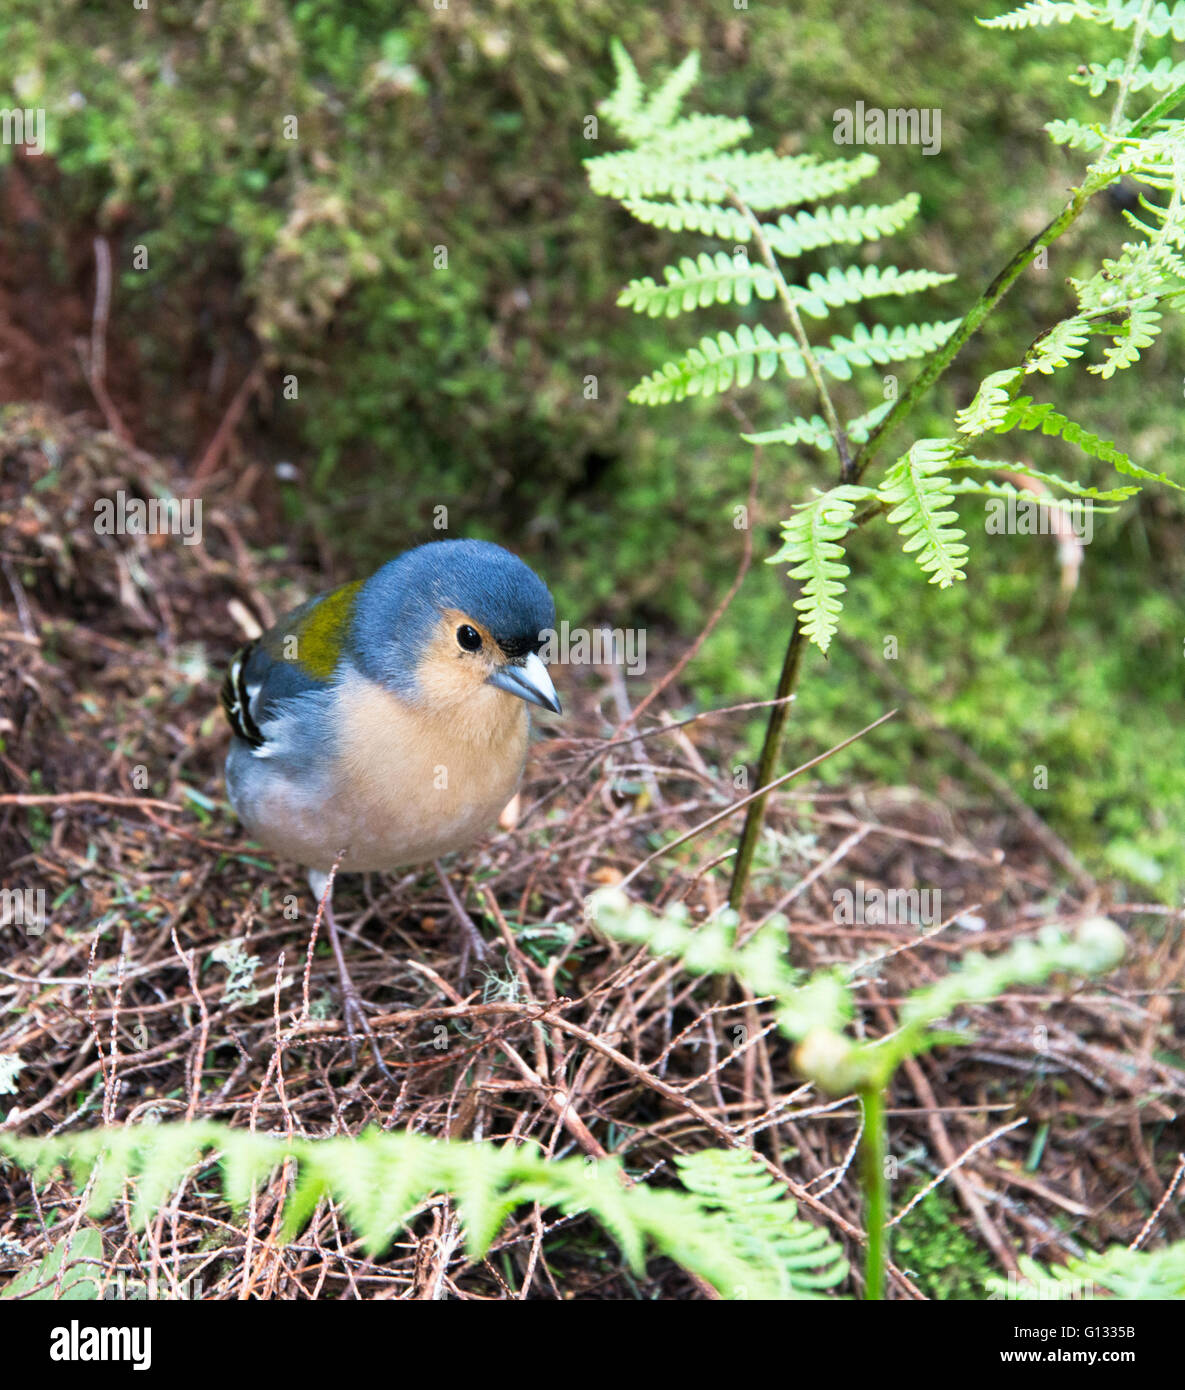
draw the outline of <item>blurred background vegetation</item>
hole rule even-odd
[[[984,32],[973,17],[1002,7],[959,0],[931,5],[811,1],[737,9],[722,0],[492,0],[479,4],[250,0],[125,4],[9,0],[0,19],[0,59],[11,104],[47,110],[47,154],[5,159],[0,295],[6,399],[45,399],[64,409],[95,410],[74,342],[90,332],[96,234],[109,238],[117,274],[108,338],[108,386],[139,445],[176,458],[178,480],[192,470],[240,385],[261,365],[265,380],[238,428],[240,457],[296,465],[255,479],[266,545],[303,546],[345,578],[435,533],[432,508],[447,505],[451,535],[489,535],[520,550],[545,573],[573,624],[646,625],[653,667],[667,667],[704,623],[735,572],[742,540],[731,519],[746,495],[752,457],[720,402],[648,410],[625,403],[630,385],[713,320],[671,327],[614,306],[621,285],[699,247],[636,223],[588,190],[580,162],[609,139],[587,140],[586,119],[613,84],[608,39],[618,34],[647,74],[701,49],[705,74],[692,106],[750,118],[759,143],[834,156],[832,111],[855,104],[941,108],[942,153],[890,146],[854,201],[888,202],[917,189],[921,217],[883,250],[895,264],[956,272],[957,280],[899,309],[904,318],[955,318],[1012,253],[1058,210],[1082,160],[1050,143],[1041,126],[1056,115],[1093,119],[1097,106],[1066,74],[1122,51],[1072,27],[1019,35]],[[1098,870],[1119,873],[1160,899],[1185,883],[1182,670],[1185,509],[1179,497],[1155,488],[1114,516],[1100,517],[1069,611],[1059,612],[1056,554],[1048,538],[986,537],[968,508],[972,560],[967,584],[923,594],[892,540],[870,527],[854,546],[845,644],[809,659],[786,754],[818,751],[897,702],[878,666],[964,740]],[[1089,272],[1125,238],[1118,205],[1099,201],[1042,272],[1030,271],[910,426],[912,436],[943,433],[982,375],[1008,365],[1072,303],[1065,277]],[[1135,369],[1109,381],[1067,372],[1062,405],[1145,464],[1181,477],[1182,329],[1176,324]],[[791,616],[788,580],[756,563],[731,611],[688,674],[690,696],[704,705],[771,694]],[[967,777],[948,746],[903,720],[822,767],[825,778],[869,777],[947,791]],[[779,521],[820,475],[804,453],[767,450],[760,478],[756,560],[774,551]],[[782,388],[767,384],[745,392],[744,410],[765,429],[787,418]],[[1058,442],[1035,442],[1027,461],[1084,475],[1082,460]],[[898,639],[899,660],[880,661],[886,635]],[[1049,767],[1049,790],[1033,790],[1035,766]]]

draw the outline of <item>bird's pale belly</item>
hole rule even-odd
[[[299,790],[279,779],[257,800],[245,822],[252,836],[275,854],[326,873],[340,851],[342,871],[392,870],[401,866],[429,861],[475,842],[496,820],[515,792],[517,776],[504,779],[501,786],[486,790],[481,800],[470,800],[464,809],[433,805],[419,793],[392,788],[393,795],[377,799],[336,794],[310,805]]]
[[[529,722],[522,704],[502,694],[488,706],[489,721],[438,731],[432,722],[409,724],[406,706],[378,709],[374,705],[394,698],[370,685],[343,693],[343,701],[370,704],[364,716],[342,719],[343,729],[382,729],[383,737],[365,739],[342,736],[332,775],[319,780],[320,789],[289,777],[279,762],[262,762],[250,804],[236,807],[253,837],[276,854],[325,873],[341,853],[341,871],[382,871],[431,860],[475,842],[496,820],[518,787],[526,755]]]

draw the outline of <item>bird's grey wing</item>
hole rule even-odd
[[[285,658],[285,638],[300,631],[303,621],[324,596],[317,596],[296,608],[261,637],[249,642],[235,654],[228,668],[220,693],[223,709],[235,735],[257,752],[267,748],[266,726],[280,714],[284,703],[304,694],[325,688],[326,682],[310,673],[298,660]]]

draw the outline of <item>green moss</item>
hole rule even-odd
[[[944,1301],[985,1299],[985,1282],[995,1271],[991,1255],[967,1234],[959,1222],[959,1213],[954,1203],[940,1187],[927,1196],[893,1229],[892,1258],[930,1299]]]

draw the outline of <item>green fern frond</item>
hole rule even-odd
[[[786,1036],[801,1044],[795,1058],[803,1073],[837,1095],[871,1086],[884,1087],[901,1060],[953,1038],[934,1026],[964,1004],[992,1000],[1014,984],[1036,984],[1059,972],[1090,976],[1111,970],[1124,958],[1125,935],[1110,918],[1089,918],[1072,933],[1052,924],[991,957],[970,951],[959,969],[909,994],[902,1006],[898,1030],[871,1043],[854,1040],[843,1032],[853,1014],[852,981],[862,967],[850,967],[846,979],[838,971],[815,974],[803,985],[786,964],[786,919],[773,917],[743,947],[735,947],[736,913],[728,912],[693,928],[682,904],[658,915],[642,904],[632,903],[620,889],[604,889],[593,896],[593,917],[600,928],[617,939],[645,945],[654,956],[675,955],[691,974],[732,974],[756,995],[774,995],[778,1025]]]
[[[697,113],[679,120],[648,138],[645,143],[646,150],[653,154],[669,153],[682,160],[701,159],[729,150],[753,133],[747,119]]]
[[[1061,321],[1043,335],[1032,347],[1026,357],[1024,369],[1026,373],[1036,372],[1047,375],[1067,365],[1068,361],[1081,357],[1090,335],[1090,326],[1086,319],[1079,316],[1072,316]]]
[[[983,27],[1010,30],[1019,30],[1032,27],[1047,26],[1055,23],[1066,24],[1076,18],[1097,19],[1100,6],[1084,0],[1032,0],[1016,9],[996,18],[976,20]]]
[[[826,1290],[844,1279],[849,1268],[838,1247],[829,1244],[826,1232],[796,1219],[796,1206],[764,1166],[748,1150],[726,1150],[705,1150],[695,1154],[678,1156],[675,1160],[683,1186],[699,1196],[708,1209],[717,1211],[734,1231],[737,1246],[747,1259],[785,1273],[788,1279],[787,1295],[792,1288]]]
[[[780,362],[790,377],[801,377],[806,373],[802,355],[790,334],[782,333],[776,337],[761,325],[752,328],[742,323],[734,334],[726,331],[704,337],[680,359],[667,363],[638,383],[629,393],[629,401],[640,404],[657,405],[679,400],[691,395],[708,396],[726,391],[734,385],[744,388],[754,379],[767,380],[775,374]]]
[[[727,197],[731,190],[750,207],[759,211],[810,202],[838,194],[876,171],[878,161],[865,153],[849,159],[822,161],[811,155],[784,157],[767,150],[754,152],[734,151],[705,159],[685,158],[672,149],[660,149],[648,144],[635,149],[596,156],[584,161],[594,192],[623,200],[652,199],[657,196],[706,202]]]
[[[903,1029],[911,1029],[945,1019],[959,1004],[994,998],[1014,985],[1040,983],[1057,971],[1091,976],[1114,968],[1123,958],[1127,946],[1122,930],[1108,918],[1087,918],[1071,936],[1053,925],[1042,929],[1035,937],[1019,939],[1006,950],[990,957],[973,951],[964,957],[961,968],[912,993],[903,1005],[900,1016]]]
[[[821,367],[837,379],[846,380],[851,377],[853,367],[894,363],[926,356],[941,346],[959,325],[959,320],[886,327],[882,324],[857,324],[849,337],[835,335],[830,338],[828,347],[817,349],[815,355]]]
[[[1009,368],[991,374],[982,381],[975,397],[969,406],[957,412],[955,416],[956,425],[962,434],[971,437],[1002,428],[1007,417],[1015,385],[1022,373],[1020,368]]]
[[[700,69],[699,53],[692,50],[670,74],[650,99],[645,108],[645,117],[652,129],[662,131],[670,127],[677,117],[685,97],[698,80]]]
[[[841,205],[782,215],[775,224],[764,224],[763,231],[775,254],[793,258],[820,247],[844,244],[852,245],[885,237],[898,232],[912,220],[919,207],[919,195],[911,192],[893,204],[845,207]]]
[[[1059,23],[1065,25],[1078,17],[1118,31],[1125,31],[1140,23],[1150,37],[1163,37],[1171,33],[1178,40],[1185,38],[1185,4],[1177,3],[1171,7],[1160,0],[1153,5],[1141,0],[1099,0],[1098,4],[1085,0],[1031,0],[1007,14],[991,19],[978,21],[983,27],[1016,30]]]
[[[654,1248],[709,1282],[725,1297],[776,1298],[814,1297],[845,1277],[843,1253],[823,1231],[801,1221],[779,1188],[762,1184],[760,1166],[749,1156],[691,1159],[684,1190],[660,1189],[628,1182],[618,1160],[546,1159],[532,1148],[433,1140],[420,1135],[369,1130],[358,1138],[313,1139],[252,1134],[212,1121],[93,1130],[35,1139],[0,1134],[0,1149],[43,1179],[64,1162],[80,1187],[93,1172],[103,1175],[103,1190],[92,1189],[87,1209],[100,1215],[114,1203],[130,1180],[137,1187],[133,1221],[140,1226],[151,1220],[190,1168],[209,1165],[209,1150],[221,1151],[226,1197],[241,1208],[260,1184],[287,1160],[296,1168],[296,1185],[285,1209],[285,1239],[295,1235],[324,1198],[339,1202],[370,1255],[379,1256],[427,1199],[444,1192],[454,1195],[465,1231],[467,1252],[479,1260],[512,1209],[535,1201],[568,1214],[589,1213],[609,1232],[636,1273],[644,1271],[648,1249]]]
[[[1185,4],[1179,0],[1171,6],[1160,0],[1149,8],[1145,24],[1145,32],[1151,37],[1160,38],[1170,35],[1177,41],[1185,40]],[[1117,14],[1122,20],[1108,18],[1115,29],[1128,29],[1140,20],[1143,7],[1139,0],[1107,0],[1107,11]]]
[[[754,296],[767,301],[777,294],[777,278],[763,265],[749,262],[743,255],[720,251],[714,255],[704,252],[694,259],[685,256],[676,266],[664,267],[665,284],[660,285],[650,276],[630,281],[617,300],[618,304],[655,317],[670,317],[715,304],[735,303],[746,306]],[[795,307],[815,318],[825,318],[830,309],[855,304],[874,297],[905,295],[948,281],[952,276],[925,270],[898,271],[895,267],[834,267],[825,275],[813,272],[805,286],[787,286],[788,296]]]
[[[1105,64],[1093,62],[1086,65],[1086,70],[1070,74],[1068,81],[1088,88],[1090,95],[1097,97],[1103,94],[1108,86],[1126,81],[1129,91],[1137,93],[1149,87],[1156,92],[1166,92],[1185,81],[1185,63],[1175,63],[1165,56],[1150,68],[1140,64],[1130,71],[1124,58],[1115,58]]]
[[[1054,409],[1050,403],[1035,404],[1031,397],[1022,397],[1013,402],[999,432],[1005,432],[1015,428],[1028,431],[1039,430],[1046,435],[1057,436],[1075,445],[1090,456],[1109,464],[1121,473],[1145,481],[1159,482],[1185,492],[1185,488],[1164,474],[1156,474],[1134,463],[1114,442],[1101,438]]]
[[[1099,1289],[1125,1301],[1168,1300],[1185,1300],[1185,1240],[1159,1250],[1146,1252],[1117,1245],[1102,1252],[1068,1260],[1064,1267],[1045,1267],[1029,1257],[1021,1256],[1018,1261],[1021,1279],[990,1278],[987,1283],[990,1296],[1012,1300],[1043,1301],[1095,1297]]]
[[[750,241],[752,229],[747,217],[737,209],[683,199],[656,201],[645,199],[627,199],[622,202],[622,207],[638,220],[661,229],[678,232],[692,231],[735,243]]]
[[[1087,152],[1092,152],[1103,147],[1106,138],[1101,123],[1087,123],[1068,118],[1051,120],[1044,125],[1053,143],[1073,149],[1081,149]]]
[[[585,161],[593,191],[619,199],[632,215],[651,226],[724,238],[734,247],[757,242],[763,255],[749,259],[735,250],[698,253],[664,269],[662,281],[649,276],[630,281],[618,304],[658,318],[732,302],[742,307],[764,300],[779,308],[790,332],[775,333],[761,321],[710,334],[636,383],[629,401],[651,406],[743,388],[781,373],[796,381],[810,376],[818,394],[819,413],[798,415],[776,430],[750,431],[745,437],[754,444],[809,445],[824,452],[865,443],[892,405],[886,401],[852,419],[838,440],[825,422],[839,415],[822,381],[824,376],[847,382],[858,370],[929,357],[948,340],[960,321],[888,324],[861,322],[817,345],[802,323],[875,298],[915,294],[951,280],[949,274],[877,264],[829,267],[796,283],[777,261],[824,247],[859,244],[901,229],[918,211],[917,194],[886,205],[799,208],[839,195],[878,168],[872,154],[832,160],[730,148],[748,127],[716,118],[697,125],[694,117],[676,118],[677,101],[657,110],[635,70],[615,51],[619,87],[603,110],[618,122],[632,147]],[[784,527],[784,544],[772,562],[788,561],[804,589],[796,604],[808,638],[826,651],[834,635],[847,570],[839,543],[865,490],[842,487],[797,509]],[[950,531],[939,527],[930,539],[905,535],[911,549],[923,546],[922,564],[936,568],[935,582],[948,582]],[[690,69],[681,70],[677,96],[686,94]],[[928,482],[922,490],[934,500],[938,483]],[[774,210],[780,215],[763,222],[757,214]]]
[[[821,450],[834,450],[835,441],[828,426],[820,415],[815,414],[808,419],[801,416],[773,430],[742,434],[742,439],[749,443],[760,445],[808,443]],[[886,401],[869,411],[847,422],[844,431],[850,443],[862,444],[892,407],[892,401]]]
[[[708,163],[709,174],[718,178],[752,209],[759,211],[787,207],[833,197],[874,174],[880,164],[875,156],[865,152],[850,158],[822,160],[812,154],[786,157],[764,150],[755,152],[737,152]]]
[[[1151,345],[1160,332],[1162,315],[1152,306],[1158,301],[1149,299],[1133,306],[1130,314],[1122,324],[1113,330],[1113,345],[1104,350],[1104,362],[1092,365],[1087,370],[1108,380],[1116,371],[1126,369],[1138,362],[1141,351]]]
[[[704,252],[695,259],[685,257],[675,266],[667,266],[663,272],[667,283],[659,285],[649,276],[631,281],[620,294],[617,304],[654,317],[674,317],[684,312],[714,304],[735,303],[744,307],[754,297],[769,300],[777,293],[775,277],[762,265],[752,264],[742,256],[733,256],[722,250],[714,255]]]
[[[1185,278],[1185,261],[1176,251],[1185,249],[1185,219],[1180,216],[1180,191],[1175,189],[1176,207],[1165,208],[1150,202],[1141,194],[1140,206],[1149,220],[1145,222],[1131,212],[1126,210],[1124,215],[1129,224],[1149,241],[1148,249],[1156,261],[1160,274],[1159,279],[1149,278],[1148,293],[1156,292],[1162,295],[1179,295]],[[1183,134],[1183,149],[1185,149],[1185,134]]]
[[[675,124],[685,96],[698,79],[700,66],[698,52],[691,52],[652,95],[648,95],[631,57],[618,39],[612,39],[610,47],[617,77],[617,85],[613,93],[598,105],[601,115],[632,142],[659,141],[667,137]],[[725,143],[700,146],[704,150],[724,148],[735,143],[750,133],[748,122],[741,119],[729,123],[736,131],[735,137]],[[717,124],[712,140],[724,132]],[[682,135],[689,140],[693,138],[687,130]],[[701,118],[710,122],[716,118]]]
[[[825,276],[817,273],[809,275],[806,287],[789,286],[791,299],[808,314],[820,318],[825,317],[829,309],[856,304],[875,297],[908,295],[954,279],[952,275],[920,269],[901,271],[892,266],[869,266],[833,267]]]
[[[963,541],[964,531],[948,524],[957,519],[950,479],[937,471],[950,463],[955,446],[954,441],[947,439],[922,439],[888,471],[876,495],[891,508],[887,519],[905,538],[905,553],[916,553],[917,564],[930,576],[930,582],[944,588],[966,577],[962,567],[969,552]]]
[[[1010,472],[1033,478],[1049,486],[1057,488],[1073,496],[1098,501],[1124,501],[1141,492],[1138,486],[1123,486],[1111,489],[1099,489],[1065,478],[1058,474],[1042,471],[1025,464],[1013,461],[983,459],[969,456],[962,456],[950,461],[947,466],[953,470],[968,469],[977,471]],[[955,491],[961,490],[956,482]]]
[[[1039,494],[1029,490],[1019,488],[1009,483],[987,479],[960,478],[951,482],[950,491],[954,497],[979,496],[1024,504],[1027,508],[1040,507],[1074,516],[1081,515],[1086,502],[1075,497],[1058,497],[1051,494]],[[1117,507],[1095,506],[1091,499],[1091,512],[1110,513],[1117,511]]]
[[[1185,260],[1161,238],[1162,229],[1147,229],[1155,239],[1145,243],[1125,245],[1119,257],[1104,259],[1098,271],[1086,280],[1070,278],[1069,282],[1075,290],[1082,313],[1093,315],[1113,313],[1150,297],[1158,297],[1178,291],[1185,282]],[[1163,219],[1168,209],[1149,208]]]
[[[751,444],[762,446],[777,444],[795,445],[806,442],[820,449],[833,448],[834,442],[830,430],[822,417],[816,414],[808,419],[800,416],[789,422],[772,430],[742,435],[742,439]]]
[[[841,597],[849,571],[840,542],[849,531],[857,503],[873,496],[872,489],[851,485],[842,485],[795,507],[791,516],[783,524],[783,545],[766,563],[791,565],[790,577],[803,581],[801,597],[795,602],[803,635],[826,653],[837,629],[842,606]]]
[[[604,116],[628,138],[638,138],[647,128],[642,116],[645,97],[645,88],[630,55],[623,44],[615,38],[610,41],[610,51],[617,78],[616,86],[612,94],[600,103],[599,109]]]
[[[886,237],[902,230],[916,215],[920,198],[914,192],[889,205],[851,206],[838,205],[783,215],[774,223],[761,223],[761,230],[775,254],[794,259],[811,250],[834,245],[853,245]],[[734,243],[751,241],[753,230],[748,218],[734,207],[680,198],[664,201],[625,198],[621,206],[642,223],[675,232],[692,231]]]
[[[860,445],[868,439],[872,432],[892,409],[894,401],[888,400],[848,422],[844,429],[850,442]]]

